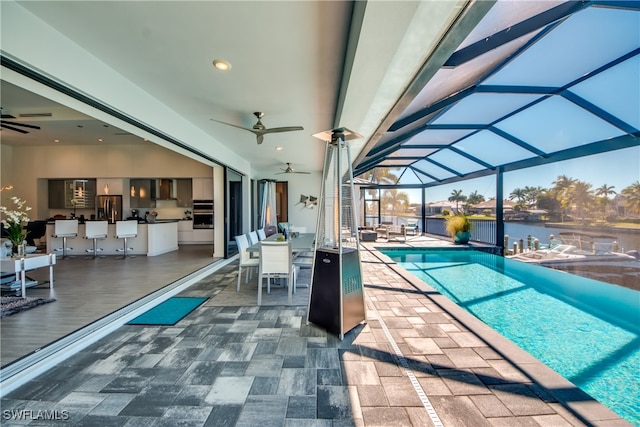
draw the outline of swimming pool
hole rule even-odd
[[[385,248],[380,251],[419,278],[522,348],[634,425],[640,424],[640,292],[618,286],[504,258],[492,254],[471,250],[418,249],[403,250]]]

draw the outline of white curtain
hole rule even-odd
[[[277,227],[276,204],[276,199],[275,182],[266,182],[264,188],[263,196],[261,203],[261,220],[260,227],[264,228],[272,225]]]

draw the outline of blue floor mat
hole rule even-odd
[[[209,298],[203,297],[172,297],[162,303],[139,316],[127,323],[133,325],[174,325],[192,311],[205,302]]]

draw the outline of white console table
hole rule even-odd
[[[3,258],[0,260],[2,273],[15,273],[16,277],[16,280],[21,282],[21,296],[26,298],[26,271],[33,270],[44,267],[49,267],[49,285],[52,290],[53,286],[53,267],[56,263],[56,254],[30,254],[20,258]]]

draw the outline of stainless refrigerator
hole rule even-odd
[[[123,219],[122,215],[123,211],[122,204],[122,195],[97,195],[96,214],[96,220],[107,220],[111,223],[115,223],[115,222]]]

